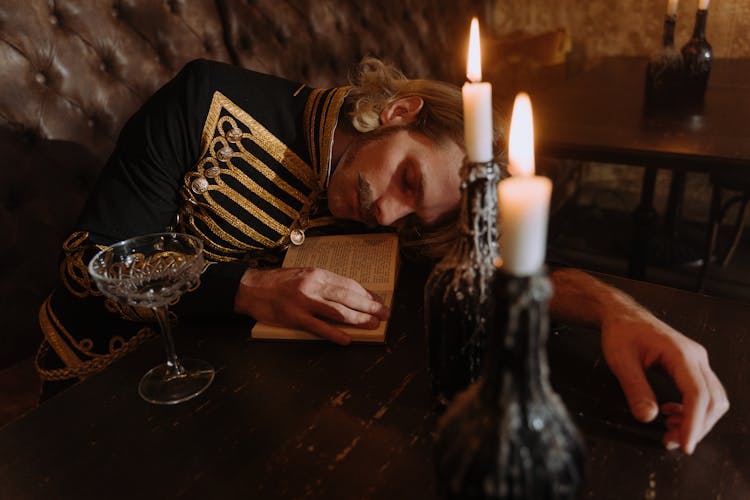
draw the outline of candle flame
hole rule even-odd
[[[467,71],[467,79],[471,82],[478,82],[482,80],[481,61],[480,43],[479,34],[479,25],[478,20],[475,16],[471,21],[470,30],[470,38],[468,54]]]
[[[533,118],[531,102],[528,94],[522,92],[516,96],[512,113],[509,136],[509,172],[513,175],[522,175],[529,176],[534,175],[534,169],[535,171]]]

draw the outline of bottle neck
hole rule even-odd
[[[482,397],[487,404],[498,403],[501,397],[513,397],[505,391],[514,393],[523,401],[543,399],[549,390],[549,384],[547,372],[546,343],[548,328],[547,302],[551,294],[551,285],[549,279],[543,274],[527,277],[513,277],[499,271],[495,281],[496,308],[494,318],[494,331],[489,333],[483,371]]]
[[[666,15],[665,18],[663,32],[663,47],[674,47],[674,35],[676,23],[676,15]]]
[[[706,26],[708,11],[704,9],[699,9],[696,14],[696,20],[693,33],[692,38],[704,40],[705,36]]]
[[[466,163],[462,170],[462,203],[460,219],[462,236],[472,241],[472,246],[479,252],[479,256],[491,264],[498,255],[497,244],[498,237],[497,228],[497,186],[500,175],[499,167],[494,161],[478,163]]]

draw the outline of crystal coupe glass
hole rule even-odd
[[[205,361],[193,359],[180,359],[176,354],[168,317],[168,305],[173,302],[183,293],[196,285],[204,265],[202,241],[196,237],[179,233],[158,233],[135,237],[117,243],[99,252],[92,258],[88,268],[100,291],[108,298],[132,306],[151,308],[158,321],[167,355],[167,362],[152,369],[143,376],[139,384],[139,394],[146,401],[157,404],[176,404],[190,399],[202,393],[213,381],[215,374],[213,367]]]

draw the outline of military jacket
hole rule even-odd
[[[238,282],[247,267],[275,261],[289,245],[291,231],[296,229],[313,230],[333,223],[325,205],[324,193],[328,181],[333,134],[347,88],[315,89],[290,81],[217,62],[200,60],[189,63],[176,77],[151,97],[123,128],[114,151],[101,174],[73,232],[63,244],[60,266],[60,283],[40,309],[39,318],[44,337],[36,363],[44,381],[87,377],[133,349],[155,330],[151,311],[123,305],[101,296],[87,271],[88,261],[100,248],[133,236],[175,229],[202,238],[207,265],[197,289],[185,295],[171,307],[172,317],[231,317]]]

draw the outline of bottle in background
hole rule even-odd
[[[676,13],[666,13],[664,22],[662,44],[658,51],[652,56],[647,65],[645,92],[645,101],[647,106],[668,106],[673,105],[678,101],[683,85],[683,62],[682,55],[676,49],[674,45],[674,34],[676,23]]]
[[[702,103],[710,74],[713,57],[712,47],[706,38],[707,7],[708,0],[702,0],[697,12],[694,30],[691,38],[681,49],[684,71],[684,94],[688,103]]]

